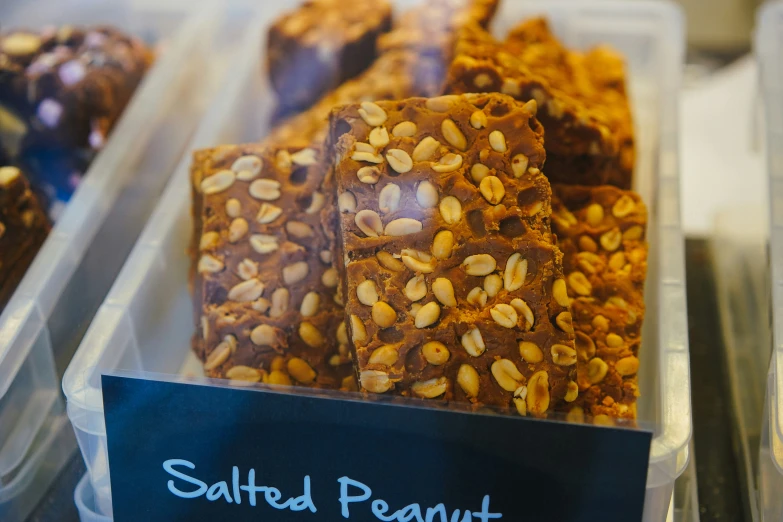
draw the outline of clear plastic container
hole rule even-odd
[[[684,247],[679,218],[678,137],[677,101],[683,57],[683,23],[679,10],[671,3],[652,1],[552,1],[546,2],[504,1],[496,19],[497,32],[504,33],[512,23],[535,14],[548,14],[557,33],[569,46],[582,48],[606,41],[622,50],[628,57],[638,139],[637,189],[650,207],[649,237],[651,242],[640,382],[642,395],[638,404],[640,422],[653,429],[644,521],[664,521],[670,513],[675,480],[687,468],[691,430],[690,377],[684,278]],[[100,374],[125,369],[153,379],[155,374],[201,375],[201,368],[189,348],[194,329],[188,283],[189,260],[185,253],[191,234],[189,179],[190,155],[184,156],[147,227],[97,315],[62,381],[70,416],[89,471],[98,510],[110,514],[111,499]],[[217,144],[255,141],[268,130],[262,126],[273,109],[273,95],[256,70],[262,57],[260,26],[233,70],[235,74],[202,123],[191,148]]]
[[[766,126],[767,160],[770,183],[770,268],[772,280],[772,351],[767,382],[766,398],[760,436],[759,465],[759,483],[761,511],[765,521],[783,521],[783,407],[783,2],[774,2],[765,5],[758,10],[755,49],[760,65],[762,91],[765,107],[764,113]]]
[[[168,175],[189,140],[205,108],[210,91],[215,90],[217,82],[203,72],[208,69],[217,22],[211,11],[202,8],[159,11],[150,6],[141,9],[131,0],[119,0],[108,3],[89,0],[44,0],[37,2],[5,1],[0,9],[3,27],[40,27],[51,24],[112,24],[153,44],[158,52],[157,59],[116,125],[103,151],[99,153],[0,318],[0,520],[21,520],[46,489],[44,482],[57,474],[65,456],[76,450],[59,388],[60,377],[162,191]]]

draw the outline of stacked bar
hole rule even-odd
[[[5,305],[44,241],[49,231],[49,223],[26,179],[17,167],[0,167],[0,312]]]
[[[455,46],[455,57],[449,69],[445,89],[449,93],[486,92],[501,92],[521,101],[537,100],[539,108],[539,119],[546,130],[547,176],[553,183],[600,185],[612,182],[629,189],[631,182],[631,171],[620,176],[621,149],[618,141],[624,138],[614,132],[602,106],[583,96],[579,88],[563,87],[574,79],[563,80],[556,74],[546,75],[547,70],[559,71],[561,67],[556,61],[562,59],[557,49],[552,49],[552,41],[539,45],[539,52],[532,52],[533,59],[524,60],[525,54],[518,51],[525,45],[508,45],[498,41],[477,24],[469,24],[460,29]]]
[[[325,209],[334,205],[333,200],[320,190],[324,174],[321,151],[311,148],[274,148],[261,145],[222,146],[195,152],[192,170],[192,185],[194,208],[193,262],[195,313],[199,330],[194,338],[194,350],[203,362],[207,375],[242,382],[260,382],[351,389],[355,386],[341,306],[336,302],[337,272],[332,266],[331,242],[322,217]]]
[[[287,13],[275,22],[268,31],[267,50],[267,68],[270,80],[282,105],[290,109],[304,109],[344,82],[365,70],[376,58],[376,39],[391,28],[391,6],[385,1],[367,0],[344,2],[340,0],[312,0],[304,3],[297,9]]]
[[[646,208],[638,194],[611,186],[589,187],[554,185],[552,224],[564,256],[564,267],[569,293],[574,298],[572,304],[573,322],[576,338],[579,397],[568,411],[569,417],[576,420],[584,418],[603,424],[612,423],[612,419],[632,422],[636,417],[636,401],[638,394],[637,375],[642,322],[644,315],[644,283],[646,275],[648,249],[645,237],[647,218]]]
[[[357,104],[338,109],[332,114],[330,143],[334,150],[333,182],[338,196],[342,264],[338,263],[343,281],[349,337],[353,342],[361,386],[365,391],[458,401],[504,408],[514,407],[522,414],[545,416],[555,405],[576,399],[576,353],[560,254],[549,227],[551,190],[540,169],[544,161],[543,130],[535,118],[536,102],[522,106],[506,95],[488,94]]]
[[[593,111],[594,116],[607,126],[618,141],[619,153],[615,160],[607,162],[604,167],[605,171],[596,176],[610,184],[626,189],[631,188],[635,158],[633,123],[626,86],[626,69],[623,57],[606,45],[597,46],[584,53],[568,49],[554,36],[545,18],[535,18],[524,22],[512,29],[505,42],[506,48],[530,69],[570,96],[581,101]],[[559,164],[575,160],[559,155],[548,154],[547,169],[561,170],[566,167]]]

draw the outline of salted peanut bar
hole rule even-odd
[[[646,208],[638,194],[611,186],[593,187],[554,185],[552,224],[564,256],[564,267],[569,294],[573,298],[572,311],[576,338],[579,397],[567,410],[570,418],[591,420],[604,424],[633,421],[636,417],[636,401],[639,394],[637,380],[642,325],[644,314],[644,286],[647,264],[646,224],[647,216]]]
[[[547,176],[552,182],[593,185],[608,183],[609,172],[607,163],[616,162],[619,155],[618,141],[599,110],[566,92],[532,69],[477,24],[468,24],[459,30],[455,45],[455,56],[449,68],[444,90],[448,93],[483,92],[501,92],[521,101],[537,100],[539,109],[538,118],[546,130]]]
[[[336,109],[331,116],[330,138],[335,158],[333,181],[338,197],[341,266],[348,329],[362,388],[369,392],[458,401],[544,416],[557,404],[576,399],[576,354],[560,254],[549,227],[551,187],[539,169],[544,164],[543,129],[535,118],[536,102],[521,105],[506,95],[486,94],[355,104]]]
[[[49,221],[42,210],[25,177],[18,168],[11,166],[0,167],[0,312],[7,302],[46,238],[50,229]]]
[[[95,152],[102,148],[112,127],[118,119],[152,61],[152,53],[141,40],[108,26],[82,28],[63,26],[57,29],[46,29],[38,32],[15,30],[0,35],[0,111],[3,115],[0,144],[13,159],[23,152],[40,148],[71,147]]]
[[[346,2],[339,0],[309,0],[294,10],[286,13],[270,27],[267,40],[267,68],[271,83],[277,93],[281,105],[300,109],[308,107],[322,96],[347,80],[356,76],[369,66],[376,57],[376,41],[379,35],[391,30],[391,6],[387,1],[365,0]]]
[[[325,171],[321,151],[314,148],[275,148],[251,144],[200,150],[195,153],[192,174],[194,233],[192,242],[195,316],[198,327],[193,344],[207,375],[232,380],[348,389],[355,386],[342,308],[335,300],[338,273],[333,266],[330,241],[324,229],[322,215],[334,199],[320,190]]]
[[[545,18],[532,18],[511,29],[504,43],[506,49],[530,69],[547,80],[552,85],[593,109],[594,116],[607,126],[618,141],[619,154],[610,161],[597,164],[605,171],[592,174],[597,179],[606,179],[607,183],[626,189],[631,189],[635,156],[633,121],[627,89],[627,73],[624,59],[618,52],[606,45],[597,46],[585,52],[568,49],[556,38]],[[568,163],[573,171],[587,163],[584,158],[548,154],[548,169],[552,163],[563,164],[564,169]]]

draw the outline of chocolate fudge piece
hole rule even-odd
[[[469,95],[348,105],[332,112],[330,137],[336,162],[329,181],[338,193],[340,246],[336,259],[341,270],[349,337],[352,341],[362,388],[369,392],[466,402],[545,417],[557,403],[576,399],[576,355],[560,255],[549,226],[551,187],[539,169],[544,164],[543,129],[535,118],[536,102],[521,105],[506,95]]]
[[[46,238],[50,228],[48,221],[22,172],[18,168],[11,166],[0,167],[0,312],[7,302]]]
[[[602,111],[569,94],[529,67],[503,44],[497,41],[477,24],[469,24],[460,29],[455,46],[455,57],[449,69],[445,89],[447,93],[484,92],[501,92],[521,101],[536,100],[539,108],[538,118],[546,130],[547,169],[545,174],[553,182],[593,185],[609,183],[611,170],[610,165],[619,161],[620,151],[617,138],[603,117]]]
[[[283,106],[302,109],[308,107],[322,96],[347,80],[356,76],[368,67],[376,57],[376,39],[391,28],[391,7],[388,2],[376,0],[362,0],[350,2],[339,0],[311,0],[304,3],[296,10],[286,13],[273,24],[268,32],[267,49],[267,67],[270,80]]]
[[[141,41],[114,28],[101,26],[86,29],[64,26],[56,30],[49,29],[38,32],[17,30],[0,34],[0,145],[14,159],[27,149],[67,147],[80,148],[96,151],[102,147],[110,130],[122,112],[151,62],[152,54]]]
[[[579,398],[568,410],[570,418],[579,419],[586,417],[598,423],[631,422],[636,418],[636,400],[639,394],[637,382],[638,359],[644,310],[644,285],[647,263],[646,223],[647,219],[646,208],[638,194],[609,186],[593,187],[554,185],[552,223],[564,256],[564,269],[572,302],[573,325],[576,333]]]
[[[332,266],[331,242],[324,229],[322,214],[329,205],[334,206],[333,198],[320,190],[325,171],[321,151],[311,148],[275,148],[258,145],[238,145],[196,151],[192,168],[194,233],[193,240],[194,303],[198,331],[194,339],[194,348],[209,376],[241,381],[304,385],[335,389],[355,387],[355,379],[348,348],[342,307],[335,300],[338,273]]]
[[[547,80],[552,85],[588,106],[594,111],[595,117],[607,125],[617,140],[620,150],[614,161],[605,161],[603,177],[608,183],[623,188],[631,188],[635,156],[633,120],[626,85],[626,67],[622,56],[610,47],[601,45],[584,52],[567,49],[553,34],[546,19],[534,18],[520,24],[511,30],[505,42],[506,49],[530,69]],[[560,163],[571,161],[574,169],[580,169],[582,165],[574,163],[576,159],[549,154],[547,167],[553,162]]]

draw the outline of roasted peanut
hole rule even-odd
[[[443,343],[436,341],[432,341],[424,344],[422,347],[422,354],[429,364],[437,366],[444,364],[447,362],[450,356],[450,352]]]
[[[421,382],[414,383],[411,387],[412,392],[421,398],[435,398],[441,396],[447,391],[449,382],[445,376],[436,378]]]
[[[394,309],[387,303],[379,301],[372,305],[372,318],[375,323],[382,328],[386,328],[392,326],[396,321],[397,315]]]
[[[462,364],[458,371],[457,378],[457,382],[468,398],[473,398],[478,397],[480,385],[479,376],[475,368],[467,364]]]
[[[476,357],[480,356],[486,349],[481,333],[478,328],[473,328],[461,336],[461,343],[469,355]]]

